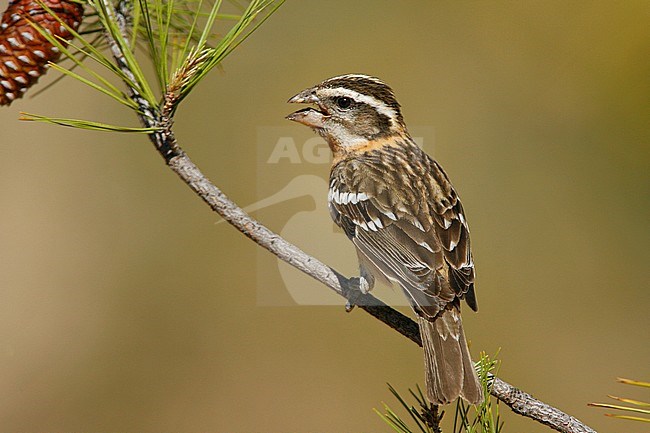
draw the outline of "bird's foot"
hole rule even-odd
[[[346,312],[351,312],[358,303],[357,302],[362,296],[368,293],[370,289],[370,285],[366,278],[362,277],[353,277],[348,280],[347,291],[347,299],[345,307]]]

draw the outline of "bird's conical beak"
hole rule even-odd
[[[285,117],[289,120],[297,122],[313,128],[320,128],[324,127],[324,121],[327,116],[327,113],[324,109],[319,98],[316,95],[315,88],[309,88],[299,93],[288,100],[288,103],[302,103],[313,104],[319,107],[322,111],[317,110],[316,108],[310,107],[299,110]]]
[[[316,89],[310,88],[302,91],[291,98],[286,102],[291,103],[309,103],[316,104],[320,101],[316,95],[315,90]]]

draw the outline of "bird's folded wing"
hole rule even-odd
[[[471,308],[477,309],[473,290],[474,280],[474,267],[470,249],[469,232],[460,201],[441,168],[429,158],[427,168],[428,172],[416,177],[417,181],[406,185],[390,173],[384,173],[382,179],[373,179],[377,174],[372,169],[363,173],[364,165],[357,165],[348,179],[332,178],[329,201],[332,217],[351,239],[359,250],[390,280],[400,284],[416,311],[432,319],[447,305],[459,297],[465,297]],[[391,185],[400,185],[400,191],[389,191]]]

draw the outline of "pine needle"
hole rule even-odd
[[[145,133],[146,134],[156,132],[159,128],[130,127],[111,125],[103,123],[76,119],[50,117],[24,112],[20,112],[21,116],[18,120],[27,121],[31,121],[47,123],[80,129],[109,132]]]
[[[589,406],[617,410],[625,412],[640,413],[646,415],[650,415],[650,407],[650,403],[633,399],[618,397],[609,394],[608,397],[614,400],[632,405],[633,406],[626,406],[608,403],[588,403]],[[612,414],[606,412],[605,416],[621,419],[644,422],[650,422],[650,418],[646,418],[628,415]],[[618,382],[629,385],[638,386],[645,388],[650,388],[650,383],[641,381],[631,380],[632,379],[617,378]]]

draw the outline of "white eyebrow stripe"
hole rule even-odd
[[[335,88],[325,88],[318,91],[322,96],[329,97],[334,97],[339,96],[348,97],[358,102],[364,103],[373,107],[380,113],[388,117],[392,124],[394,125],[397,114],[394,109],[391,108],[379,100],[371,96],[363,94],[347,88],[341,87]]]

